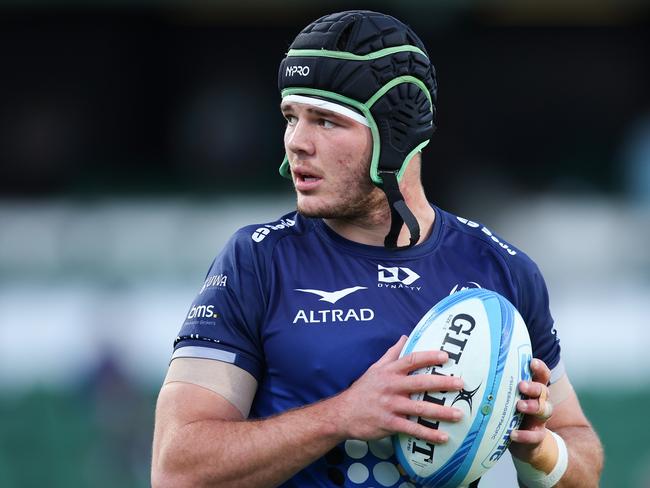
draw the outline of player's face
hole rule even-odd
[[[302,214],[310,217],[354,219],[363,217],[384,202],[383,193],[371,183],[369,169],[372,147],[372,138],[369,128],[362,124],[342,115],[305,104],[292,102],[288,103],[283,102],[281,109],[287,121],[284,139],[285,149],[289,160],[293,181],[297,196],[297,207]]]

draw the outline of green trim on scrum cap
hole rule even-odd
[[[291,175],[289,167],[290,167],[288,159],[288,157],[285,152],[285,155],[282,163],[279,169],[279,172],[282,177],[286,178],[291,179]]]
[[[387,92],[395,86],[404,83],[412,83],[419,87],[424,92],[430,102],[431,112],[432,110],[432,102],[430,94],[425,84],[420,80],[412,76],[400,76],[390,81],[377,91],[364,105],[369,109]],[[417,146],[414,150],[409,153],[403,162],[397,174],[398,183],[400,182],[404,172],[413,155],[424,147],[429,143],[430,139],[428,139]],[[384,182],[378,172],[378,164],[379,158],[375,159],[371,159],[370,174],[371,178],[374,183],[379,185]]]
[[[330,91],[310,88],[287,88],[281,91],[281,97],[296,94],[320,96],[331,100],[341,102],[357,109],[367,118],[372,136],[373,145],[371,161],[371,167],[377,167],[380,150],[380,139],[377,125],[368,107],[362,103],[358,101]],[[286,154],[279,171],[282,176],[290,178],[288,158]],[[380,178],[379,183],[382,183]]]
[[[428,56],[418,47],[411,45],[402,45],[383,49],[364,55],[359,55],[344,51],[334,51],[322,49],[290,49],[287,54],[287,57],[325,57],[348,60],[359,61],[363,61],[372,60],[400,52],[414,52],[422,55],[428,59]]]
[[[424,147],[428,145],[431,139],[427,139],[415,147],[406,157],[400,169],[397,174],[398,183],[400,181],[406,168],[415,154],[421,151]]]
[[[424,92],[428,99],[431,106],[432,106],[432,99],[427,87],[423,82],[414,76],[407,75],[405,76],[400,76],[393,79],[380,88],[364,105],[370,109],[374,104],[380,98],[388,91],[398,84],[407,83],[412,83],[416,85]]]

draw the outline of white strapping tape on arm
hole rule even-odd
[[[555,466],[552,471],[548,474],[536,469],[529,464],[520,460],[513,456],[513,460],[517,473],[519,479],[529,488],[549,488],[557,484],[564,474],[568,466],[568,453],[566,445],[563,439],[558,434],[551,432],[557,444],[558,450],[558,459]]]

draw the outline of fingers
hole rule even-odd
[[[540,409],[537,411],[536,416],[545,422],[549,420],[553,413],[553,404],[548,400],[546,400],[543,405],[543,409],[542,407],[541,409],[542,405],[540,405]]]
[[[523,444],[530,444],[535,445],[540,443],[543,441],[546,434],[546,429],[542,426],[538,426],[527,430],[513,430],[510,435],[511,440],[516,443]]]
[[[439,430],[426,427],[425,426],[402,417],[394,417],[390,427],[393,432],[398,432],[415,437],[419,439],[437,444],[439,444],[447,442],[449,438],[448,434]]]
[[[519,385],[519,391],[529,399],[519,401],[516,408],[523,413],[532,416],[539,422],[543,424],[550,418],[553,412],[553,405],[548,399],[548,389],[546,385],[550,379],[550,370],[543,361],[536,359],[532,359],[530,365],[533,382],[522,381]]]
[[[533,417],[541,423],[546,423],[552,415],[553,411],[553,404],[547,400],[536,399],[532,400],[519,400],[517,404],[517,410],[525,414]]]
[[[518,403],[518,410],[526,414],[531,415],[543,422],[546,422],[551,416],[553,412],[553,405],[548,399],[548,388],[540,383],[536,383],[522,382],[520,385],[520,391],[530,399],[526,400],[520,400]]]
[[[550,380],[551,374],[550,370],[544,362],[536,358],[533,358],[530,363],[530,367],[532,375],[532,381],[547,385]]]
[[[446,352],[438,350],[433,350],[431,351],[420,351],[408,354],[396,361],[392,366],[395,372],[405,374],[424,367],[444,364],[448,359],[448,355]]]
[[[408,338],[406,335],[402,335],[396,343],[387,350],[384,354],[374,365],[382,365],[387,363],[392,362],[397,360]]]
[[[536,449],[546,436],[545,424],[553,413],[553,406],[548,397],[548,389],[547,385],[550,379],[550,371],[543,361],[534,358],[530,364],[532,375],[532,381],[522,381],[519,385],[519,390],[527,398],[517,401],[517,410],[525,414],[522,424],[518,429],[511,432],[511,439],[515,444],[513,452],[521,458],[532,449]]]
[[[404,377],[396,386],[397,391],[409,393],[431,392],[458,391],[462,389],[464,385],[463,379],[459,377],[430,374],[417,374]]]
[[[544,440],[546,433],[545,423],[552,414],[552,405],[548,400],[548,389],[546,385],[550,376],[550,372],[544,363],[535,359],[531,361],[531,370],[533,370],[533,379],[542,381],[522,381],[519,385],[519,391],[529,399],[517,401],[517,410],[527,415],[519,429],[511,431],[511,440],[516,443],[534,446],[539,444]],[[540,363],[536,365],[533,363]]]
[[[438,405],[430,402],[418,400],[413,400],[405,398],[401,398],[395,401],[393,407],[395,413],[407,416],[421,417],[427,419],[431,419],[432,422],[439,421],[456,422],[463,418],[463,412],[459,409],[452,407]]]
[[[417,437],[428,442],[439,444],[448,441],[448,434],[440,431],[432,425],[437,421],[457,422],[463,415],[459,409],[440,405],[430,401],[411,399],[412,393],[454,391],[462,389],[463,383],[462,378],[433,373],[431,369],[423,369],[443,364],[448,360],[448,353],[439,350],[414,352],[400,358],[400,354],[408,340],[407,336],[403,336],[347,390],[346,397],[363,397],[363,402],[346,402],[345,405],[356,404],[349,416],[363,419],[354,423],[353,428],[349,427],[352,433],[351,438],[373,438],[379,435],[398,432]],[[407,417],[423,418],[429,421],[416,422]],[[421,374],[408,374],[418,370],[423,370]]]

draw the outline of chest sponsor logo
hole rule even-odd
[[[342,298],[348,295],[360,290],[367,289],[366,287],[356,286],[354,287],[346,288],[344,289],[330,292],[314,289],[294,289],[297,291],[314,294],[321,297],[318,301],[325,301],[334,304]]]
[[[291,219],[282,219],[276,224],[267,224],[263,226],[258,228],[252,233],[251,237],[253,241],[258,243],[264,240],[267,235],[272,231],[280,230],[291,227],[295,225],[295,221]]]
[[[352,322],[367,322],[374,319],[374,311],[369,308],[339,308],[335,309],[311,310],[299,309],[296,314],[293,320],[293,324],[345,323]],[[340,300],[358,291],[367,289],[367,287],[355,286],[339,290],[329,291],[314,289],[294,289],[294,291],[315,295],[321,297],[317,300],[335,304]]]
[[[482,289],[481,285],[480,284],[476,282],[470,281],[471,282],[467,282],[464,286],[460,286],[460,284],[456,284],[451,290],[449,294],[450,296],[458,291],[459,291],[476,288],[478,289]]]
[[[214,275],[207,277],[199,293],[202,294],[206,289],[215,287],[220,288],[225,288],[227,284],[227,275],[223,274],[217,274],[219,275]]]
[[[386,267],[378,264],[378,288],[389,288],[393,289],[404,288],[420,291],[421,287],[413,284],[421,278],[419,274],[409,268],[403,267]]]
[[[374,319],[374,312],[371,308],[350,309],[345,310],[343,309],[317,310],[299,310],[293,320],[293,324],[304,323],[308,324],[323,323],[333,323],[337,322],[341,323],[350,322],[366,322]]]

